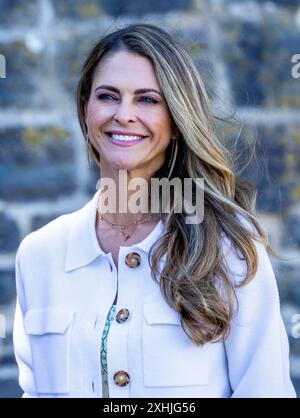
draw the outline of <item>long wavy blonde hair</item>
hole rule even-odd
[[[268,241],[267,234],[258,221],[255,214],[256,194],[255,187],[249,183],[241,180],[233,171],[234,156],[221,142],[216,132],[217,117],[213,115],[209,98],[197,69],[187,50],[169,34],[156,26],[148,24],[133,24],[104,36],[92,49],[83,66],[77,88],[77,106],[80,125],[90,153],[100,167],[99,154],[88,139],[84,115],[84,103],[89,100],[94,73],[96,68],[102,60],[121,50],[125,50],[148,58],[153,64],[155,73],[168,105],[172,118],[180,133],[178,140],[179,151],[172,177],[197,179],[202,177],[205,181],[204,200],[204,221],[199,224],[187,224],[185,220],[186,212],[178,213],[174,210],[175,203],[174,192],[171,196],[170,213],[162,213],[162,219],[167,231],[150,250],[149,257],[153,279],[159,283],[163,296],[168,304],[180,313],[182,327],[190,339],[200,346],[208,342],[214,342],[227,338],[230,328],[230,323],[235,313],[236,287],[229,273],[221,246],[221,237],[225,235],[235,249],[240,251],[247,267],[247,272],[239,286],[247,284],[254,276],[257,270],[258,256],[253,239],[262,243],[270,254],[276,255]],[[166,162],[153,177],[160,178],[167,177],[168,154],[172,151],[168,145]],[[168,255],[162,272],[159,268],[160,258],[166,253]],[[195,191],[202,186],[194,180]],[[246,220],[247,226],[240,219]]]

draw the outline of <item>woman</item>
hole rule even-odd
[[[267,253],[272,251],[266,235],[255,216],[255,193],[233,173],[230,156],[217,137],[209,102],[199,75],[189,55],[169,34],[150,24],[135,24],[110,34],[98,42],[84,63],[77,91],[79,120],[90,152],[101,170],[99,188],[90,202],[76,212],[61,216],[28,236],[20,244],[16,258],[17,302],[14,329],[14,344],[24,396],[41,397],[295,397],[295,392],[289,376],[289,350],[287,337],[281,316],[276,281]],[[151,182],[162,179],[193,179],[192,200],[184,197],[188,207],[203,190],[200,179],[204,179],[203,206],[204,214],[202,222],[188,222],[186,206],[179,211],[179,189],[170,188],[167,212],[161,189],[158,194],[151,189]],[[139,185],[138,200],[132,185]],[[138,201],[143,203],[143,210],[137,211]],[[156,204],[158,211],[150,210]]]

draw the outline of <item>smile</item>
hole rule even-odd
[[[113,134],[107,133],[107,137],[110,142],[114,144],[124,146],[128,146],[133,145],[142,141],[147,137],[132,136],[116,134]]]

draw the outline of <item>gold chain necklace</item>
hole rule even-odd
[[[144,223],[148,221],[153,219],[155,217],[151,214],[146,218],[134,221],[133,223],[125,224],[116,224],[111,222],[103,217],[98,208],[97,211],[100,220],[103,220],[110,224],[111,228],[119,228],[120,231],[123,237],[124,241],[127,241],[133,234],[136,229],[138,224]],[[133,229],[129,233],[125,231],[124,231],[126,227],[133,225]]]

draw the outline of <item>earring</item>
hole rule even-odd
[[[172,140],[172,146],[171,157],[169,161],[168,168],[171,166],[169,173],[167,178],[169,179],[171,175],[176,161],[178,148],[178,143],[177,138],[176,138]]]

